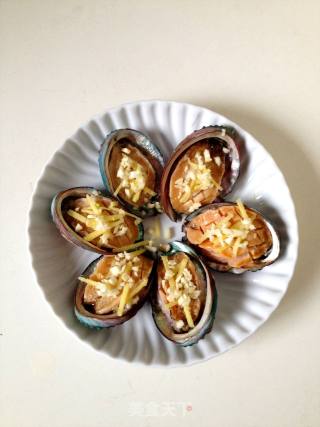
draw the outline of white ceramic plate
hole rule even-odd
[[[48,303],[70,331],[80,339],[94,348],[112,357],[132,362],[155,365],[187,365],[214,357],[240,343],[266,321],[282,299],[294,270],[297,255],[298,239],[297,224],[294,206],[283,175],[268,152],[249,134],[228,119],[210,110],[189,104],[161,101],[147,101],[127,104],[96,117],[80,128],[72,137],[68,139],[47,164],[38,182],[32,199],[29,228],[30,249],[33,268],[38,282]],[[163,338],[154,325],[149,305],[145,305],[133,319],[123,325],[109,330],[96,331],[83,327],[75,318],[73,312],[73,295],[77,278],[95,255],[73,246],[62,238],[53,224],[50,215],[50,205],[52,197],[61,190],[76,186],[91,186],[103,189],[98,166],[98,149],[105,137],[111,130],[128,127],[145,132],[159,147],[165,156],[169,156],[173,148],[189,133],[204,126],[217,124],[234,126],[245,140],[245,154],[243,171],[229,199],[233,200],[239,197],[248,204],[259,210],[273,222],[280,234],[282,249],[280,258],[272,265],[259,272],[249,272],[239,276],[230,274],[215,274],[219,297],[216,319],[212,332],[193,347],[181,348]],[[161,219],[162,227],[175,226],[176,238],[180,236],[181,224],[174,225],[162,214]]]

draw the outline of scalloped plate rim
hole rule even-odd
[[[242,133],[251,137],[269,157],[273,162],[277,170],[285,185],[292,203],[293,210],[292,225],[296,234],[290,237],[294,247],[294,253],[292,259],[292,269],[288,276],[286,285],[279,295],[277,302],[273,305],[272,309],[262,321],[251,331],[238,342],[232,344],[215,354],[208,354],[200,359],[190,360],[181,363],[171,362],[165,364],[154,362],[147,363],[142,360],[129,361],[122,357],[119,358],[110,354],[106,356],[125,364],[134,364],[140,367],[175,368],[190,366],[210,360],[232,349],[240,344],[252,335],[267,321],[277,308],[285,295],[295,270],[298,253],[299,240],[298,225],[294,204],[291,193],[284,176],[281,170],[272,156],[266,149],[253,135],[231,120],[227,117],[208,108],[188,102],[175,101],[158,99],[146,99],[146,100],[126,102],[118,106],[112,107],[92,116],[92,117],[81,124],[70,137],[66,138],[56,149],[42,168],[36,181],[34,187],[28,208],[28,218],[26,227],[28,255],[33,278],[36,280],[40,293],[44,299],[51,307],[53,315],[63,324],[73,337],[80,341],[88,347],[99,353],[105,357],[106,353],[101,349],[93,347],[89,342],[80,338],[74,330],[68,327],[60,316],[56,313],[46,295],[44,290],[40,284],[38,274],[35,267],[35,257],[32,251],[32,237],[31,230],[33,218],[32,217],[33,211],[38,194],[37,193],[39,186],[52,162],[57,153],[63,150],[70,140],[72,140],[80,129],[88,127],[92,121],[100,120],[105,114],[115,114],[125,107],[140,105],[142,104],[157,103],[188,106],[192,108],[200,109],[210,114],[214,114],[223,120],[234,126],[235,128],[240,129]]]

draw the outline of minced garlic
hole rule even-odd
[[[177,329],[180,329],[184,327],[185,325],[183,320],[179,320],[175,322],[175,325]]]
[[[131,152],[128,148],[123,148],[122,151],[124,153],[122,156],[117,173],[117,176],[121,181],[119,185],[114,194],[116,195],[123,188],[127,197],[135,203],[139,200],[140,197],[143,192],[148,193],[153,192],[152,190],[146,189],[147,175],[146,171],[142,167],[139,163],[132,159],[127,155]]]
[[[195,154],[195,161],[188,160],[188,165],[185,171],[184,177],[176,180],[174,185],[180,192],[179,199],[181,203],[185,203],[189,201],[195,193],[206,190],[214,186],[221,190],[221,186],[213,179],[211,171],[206,164],[212,161],[209,150],[205,149],[202,154],[200,151]],[[194,202],[187,211],[192,212],[202,205]],[[214,160],[219,167],[221,164],[221,158],[215,157]]]
[[[247,239],[249,232],[255,229],[253,221],[248,215],[244,206],[240,200],[237,200],[237,204],[238,210],[241,216],[241,220],[231,226],[231,220],[234,216],[230,213],[224,217],[217,223],[212,223],[209,229],[205,234],[205,239],[209,239],[217,247],[218,251],[223,252],[226,248],[231,248],[233,256],[237,256],[239,249],[247,247],[248,243]]]
[[[137,279],[142,275],[142,260],[138,257],[145,251],[143,250],[130,253],[123,252],[114,256],[110,267],[106,275],[100,274],[99,280],[93,280],[80,276],[79,280],[85,283],[87,287],[92,287],[98,297],[106,297],[111,300],[111,302],[112,310],[117,313],[118,316],[122,316],[133,305],[137,303],[139,299],[139,293],[147,284],[148,280],[146,279],[137,282]],[[116,304],[112,304],[113,300]]]
[[[189,259],[185,256],[179,264],[173,259],[169,261],[167,257],[163,256],[162,259],[165,270],[165,275],[161,285],[165,293],[168,304],[167,303],[168,308],[178,305],[183,308],[186,318],[189,327],[194,327],[193,321],[191,315],[189,317],[191,300],[199,298],[200,292],[194,282],[191,271],[187,267]],[[178,330],[185,325],[180,322],[177,326]]]
[[[80,223],[77,223],[75,229],[76,232],[78,232],[82,230],[83,228]]]
[[[215,155],[214,160],[217,166],[221,166],[221,157],[220,156],[216,156]]]

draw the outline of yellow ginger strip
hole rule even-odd
[[[114,228],[118,226],[123,224],[123,222],[121,218],[120,220],[112,222],[109,224],[111,228]],[[128,231],[129,233],[129,230]]]
[[[247,219],[248,217],[246,210],[241,200],[239,199],[237,199],[236,203],[237,203],[240,213],[243,219]]]
[[[117,248],[113,249],[113,252],[122,252],[142,246],[152,245],[152,241],[146,240],[145,241],[141,241],[137,243],[133,243],[133,244],[121,247],[122,248]]]
[[[118,308],[117,313],[118,316],[122,316],[124,311],[125,305],[128,297],[129,289],[129,283],[126,283],[121,294],[120,300]]]
[[[81,276],[77,279],[80,281],[85,283],[89,285],[97,286],[98,285],[102,285],[107,288],[109,289],[113,289],[113,286],[110,286],[109,284],[99,281],[97,281],[90,279],[85,278]]]
[[[142,249],[132,252],[129,253],[131,257],[131,259],[142,254],[147,250],[145,249]]]
[[[130,262],[129,261],[126,265],[124,270],[122,274],[121,273],[121,277],[125,274],[129,273],[132,268],[132,263]]]
[[[201,190],[201,183],[196,183],[198,184],[192,183],[191,185],[191,189],[192,191],[196,191]]]
[[[187,258],[183,258],[183,259],[180,264],[179,267],[178,272],[176,276],[176,281],[178,281],[182,275],[183,273],[183,271],[187,265],[188,261],[188,259]]]
[[[161,258],[162,260],[166,271],[169,271],[169,267],[168,260],[166,256],[162,256]]]
[[[106,286],[106,284],[102,282],[93,280],[92,279],[88,279],[84,277],[80,276],[79,278],[78,276],[78,280],[82,282],[86,283],[90,285],[101,285]]]
[[[105,224],[106,227],[111,229],[123,224],[123,221],[120,219],[115,221],[110,221],[110,223],[109,224]],[[87,227],[95,229],[97,223],[95,219],[87,219],[86,224]],[[106,230],[103,231],[106,232]]]
[[[89,208],[81,208],[81,212],[84,213],[88,214],[93,215],[93,213],[92,209],[88,207]]]
[[[164,305],[169,309],[177,305],[178,303],[175,301],[173,301]]]
[[[229,222],[231,218],[232,219],[233,218],[233,214],[231,212],[226,215],[228,216],[223,217],[223,219],[217,224],[219,225],[223,225]]]
[[[73,210],[69,209],[67,212],[67,214],[80,222],[84,223],[85,225],[86,221],[86,217],[85,217],[77,212]]]
[[[233,247],[233,256],[237,256],[238,251],[241,240],[241,239],[242,238],[238,237],[235,242],[234,246]]]
[[[180,199],[180,202],[183,203],[187,202],[191,196],[191,188],[189,187],[187,187],[185,191],[182,195]]]
[[[139,191],[135,193],[133,198],[132,199],[132,200],[135,204],[139,199],[141,192],[142,191]]]
[[[215,187],[219,190],[221,191],[222,189],[221,185],[218,184],[211,175],[212,182]],[[195,186],[199,188],[197,188],[198,190],[201,186],[201,183],[198,183],[194,182],[190,185],[192,185],[192,188],[190,188],[190,192],[193,188],[195,191]],[[193,162],[189,159],[188,160],[189,165],[197,170],[198,169],[198,165]],[[180,200],[183,204],[184,202],[183,203],[181,198]]]
[[[217,237],[215,237],[210,241],[213,243],[214,251],[221,254],[226,247],[226,245],[224,241],[222,245],[220,241]],[[203,241],[210,237],[205,233]]]
[[[246,231],[240,230],[239,230],[231,228],[233,236],[236,237],[244,237],[246,235],[245,232]]]
[[[239,221],[234,224],[233,225],[231,229],[233,230],[237,230],[239,231],[243,230],[243,225],[241,221]]]
[[[193,180],[190,184],[190,187],[192,191],[196,191],[196,190],[200,189],[202,183],[201,182],[197,182],[197,180],[194,181]]]
[[[111,207],[104,207],[101,209],[109,210],[115,212],[120,212],[125,216],[129,216],[134,218],[137,219],[141,220],[141,218],[120,208],[109,206]]]
[[[107,230],[96,230],[92,232],[85,236],[84,239],[85,240],[89,242],[93,240],[107,232]]]
[[[147,285],[148,281],[147,279],[143,279],[138,286],[131,290],[129,296],[130,301],[135,295],[136,295]]]
[[[103,219],[107,222],[110,222],[123,218],[123,215],[119,214],[114,214],[116,215],[103,215]]]
[[[92,196],[91,196],[87,194],[86,197],[87,200],[90,207],[95,214],[99,214],[100,212],[96,205],[96,203]]]
[[[96,225],[96,220],[91,218],[87,218],[86,222],[86,226],[90,228],[93,228],[94,229]]]
[[[194,323],[190,312],[189,306],[185,306],[184,309],[184,313],[189,327],[192,328],[194,327]]]
[[[122,291],[118,308],[117,313],[118,316],[122,316],[126,303],[127,303],[130,289],[130,284],[128,283],[126,283]],[[128,274],[132,268],[132,263],[130,262],[129,261],[126,265],[124,270],[120,277],[122,277],[126,274]]]
[[[211,239],[209,230],[207,230],[202,236],[202,240],[199,242],[200,244],[204,242],[205,240],[210,239],[212,242],[212,239]]]
[[[122,187],[123,183],[122,182],[122,180],[113,194],[115,197],[117,195]]]

